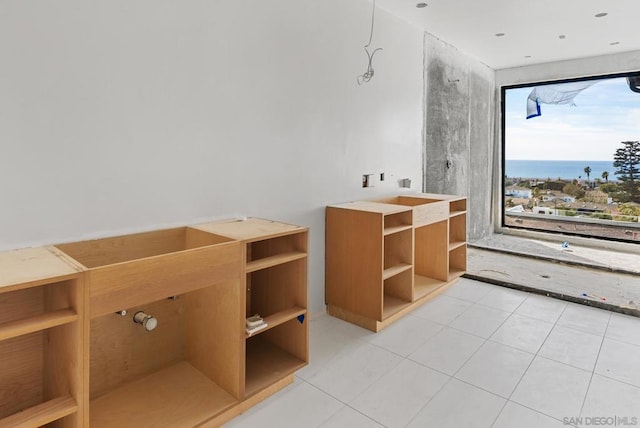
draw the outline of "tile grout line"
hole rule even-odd
[[[565,306],[562,312],[555,322],[552,327],[547,334],[544,341],[541,344],[531,360],[529,364],[522,374],[520,378],[512,390],[503,407],[496,417],[491,427],[493,427],[504,410],[508,402],[512,402],[511,399],[513,395],[522,381],[522,380],[527,373],[533,363],[538,356],[540,351],[546,342],[549,336],[566,310],[568,306]],[[547,415],[534,409],[530,409],[528,406],[523,406],[531,410],[544,415],[551,417],[550,415]],[[514,404],[522,405],[514,401],[513,401]],[[557,420],[557,419],[552,417],[553,419]],[[543,356],[539,356],[543,358]]]
[[[426,401],[426,402],[416,413],[409,421],[404,427],[408,427],[428,405],[449,383],[451,383],[452,379],[455,379],[451,376],[449,376],[449,378],[435,394],[430,398]]]
[[[452,375],[443,372],[411,359],[412,352],[405,356],[371,342],[365,338],[357,337],[357,341],[371,345],[400,357],[400,361],[390,370],[364,389],[362,393],[371,389],[383,377],[407,360],[434,371],[448,377],[442,385],[422,406],[409,421],[407,425],[411,424],[439,393],[450,384],[453,379],[505,400],[504,404],[493,420],[490,426],[495,426],[509,402],[559,422],[563,421],[550,415],[511,400],[512,397],[530,368],[534,360],[538,357],[584,371],[589,372],[588,370],[546,357],[540,354],[543,347],[556,327],[561,327],[566,329],[596,336],[598,335],[568,326],[561,326],[559,323],[571,305],[565,305],[541,344],[534,353],[495,341],[490,338],[515,314],[536,321],[548,321],[516,313],[518,309],[524,305],[528,298],[535,294],[527,293],[528,294],[512,311],[508,311],[483,304],[476,301],[465,300],[455,296],[446,296],[452,299],[471,304],[445,324],[428,318],[416,317],[430,322],[441,327],[438,332],[427,339],[421,346],[430,342],[436,336],[447,328],[482,339],[482,343],[461,365]],[[462,369],[479,351],[488,341],[533,355],[532,359],[508,397],[506,398],[466,381],[455,377]],[[478,305],[510,314],[499,325],[488,338],[461,330],[450,325],[472,308]],[[301,381],[311,386],[315,389],[343,404],[340,409],[321,422],[318,426],[322,425],[335,416],[342,409],[347,407],[368,419],[385,427],[385,425],[320,388],[306,379],[298,377]],[[599,359],[606,336],[610,329],[612,314],[609,313],[606,326],[602,336],[595,362],[590,374],[589,383],[583,398],[579,416],[583,411],[595,373],[595,367]],[[608,379],[637,388],[638,386],[603,375],[600,375]],[[639,346],[632,343],[614,339],[609,339],[617,342]],[[479,299],[483,300],[491,291]],[[550,299],[548,296],[541,296]]]
[[[595,374],[596,369],[604,343],[611,319],[611,315],[610,313],[607,321],[607,325],[604,332],[595,362],[592,370],[587,389],[583,398],[581,407],[579,412],[579,416],[581,416],[584,410],[584,406],[586,403],[586,399],[590,389],[593,378]]]
[[[462,369],[479,351],[489,341],[491,336],[503,326],[506,322],[524,302],[530,296],[526,296],[514,310],[510,312],[509,316],[504,319],[488,338],[483,338],[484,342],[467,358],[453,374],[450,379],[455,379],[462,382],[503,399],[504,398],[490,391],[486,391],[486,390],[477,386],[464,381],[455,377]],[[509,401],[510,400],[506,399],[505,400],[502,407],[495,417],[491,425],[493,427]],[[466,309],[468,310],[474,306],[479,305],[493,309],[497,309],[482,304],[476,301],[473,305]],[[491,292],[487,294],[488,296]],[[492,341],[494,343],[498,342]],[[467,333],[470,334],[474,335],[471,333]]]
[[[349,405],[350,404],[343,401],[337,397],[317,386],[303,379],[300,379],[304,382],[321,393],[326,395],[332,398],[338,402],[342,404],[342,405],[336,412],[332,414],[328,417],[320,422],[316,427],[321,427],[325,423],[335,416],[345,407],[348,407],[364,416],[368,419],[384,427],[384,424],[363,413],[356,409]]]
[[[369,416],[363,413],[341,400],[327,392],[323,390],[317,386],[307,382],[310,386],[322,393],[334,399],[343,405],[334,413],[319,423],[316,427],[320,427],[327,422],[337,415],[341,410],[347,407],[353,410],[375,423],[385,427],[385,425]]]

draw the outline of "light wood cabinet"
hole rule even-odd
[[[378,331],[442,291],[466,271],[466,199],[456,195],[416,194],[399,196],[375,201],[360,201],[328,206],[326,210],[326,256],[325,260],[326,300],[328,313],[374,331]]]
[[[80,426],[84,416],[84,392],[83,385],[84,365],[83,350],[84,292],[81,272],[61,259],[62,255],[53,248],[47,247],[4,252],[0,254],[0,427],[19,427],[51,425],[58,427],[71,427]]]
[[[307,228],[253,218],[242,221],[227,221],[64,244],[51,247],[0,253],[0,426],[41,426],[51,424],[64,427],[219,426],[293,381],[294,372],[308,362],[307,292]],[[264,317],[269,327],[247,338],[245,319],[256,312]],[[141,311],[154,319],[147,329],[132,318]]]
[[[263,318],[268,327],[251,335],[245,334],[244,359],[244,397],[249,399],[271,385],[291,375],[308,362],[307,286],[307,262],[308,232],[306,228],[259,219],[249,219],[242,222],[235,221],[214,223],[197,226],[202,230],[230,237],[242,243],[244,304],[243,319],[258,314]]]

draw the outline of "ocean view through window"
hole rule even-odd
[[[630,242],[640,242],[640,72],[502,87],[502,159],[503,163],[502,192],[502,226]]]

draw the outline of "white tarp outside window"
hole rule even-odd
[[[541,116],[541,111],[540,104],[569,104],[574,105],[574,98],[586,89],[601,81],[599,80],[589,80],[591,81],[573,82],[538,86],[533,88],[527,99],[527,119],[539,116]]]

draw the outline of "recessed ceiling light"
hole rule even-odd
[[[566,35],[559,35],[559,37],[558,35],[559,39],[566,39]]]
[[[419,3],[417,3],[416,6],[418,8],[424,8],[428,6],[428,4],[423,2]]]
[[[496,33],[495,36],[497,37],[501,37],[505,36],[505,33]]]
[[[604,17],[608,15],[608,13],[604,12],[600,12],[602,13],[598,13],[594,16],[597,18],[599,18]]]
[[[618,41],[614,42],[612,42],[609,44],[613,46],[614,45],[618,45],[621,43]]]

